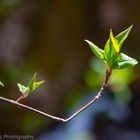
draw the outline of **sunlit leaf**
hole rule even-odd
[[[31,79],[28,85],[28,86],[30,90],[30,92],[34,91],[34,90],[45,82],[44,80],[42,81],[36,82],[36,78],[37,74],[36,72]]]
[[[138,62],[134,59],[122,53],[120,53],[120,51],[121,47],[128,36],[130,31],[131,31],[132,27],[131,25],[130,27],[125,30],[119,34],[115,37],[114,36],[112,30],[110,30],[110,33],[109,38],[106,43],[103,51],[102,49],[101,49],[91,42],[87,40],[85,40],[89,45],[92,50],[97,57],[104,60],[104,61],[107,65],[109,69],[122,69],[126,68],[131,67],[137,64]]]
[[[27,97],[30,93],[30,89],[27,87],[23,94],[24,97]]]
[[[19,83],[17,85],[19,89],[19,90],[22,94],[24,97],[28,96],[30,91],[28,87],[26,87],[23,85]]]
[[[104,59],[104,51],[91,42],[92,41],[85,40],[89,45],[91,49],[98,58],[103,59]]]
[[[105,51],[105,60],[107,63],[107,65],[108,63],[110,67],[111,66],[115,59],[118,57],[119,53],[119,47],[117,42],[113,35],[112,30],[110,30],[110,35],[108,40],[106,44],[104,49]]]
[[[46,81],[42,81],[36,82],[36,78],[37,74],[36,72],[31,79],[27,87],[19,83],[17,85],[19,89],[19,90],[22,94],[22,96],[26,97],[38,87]]]
[[[23,93],[25,92],[23,91],[25,91],[27,87],[26,87],[23,85],[19,83],[17,85],[19,89],[20,92]]]
[[[124,41],[125,41],[129,34],[133,26],[132,24],[130,27],[118,34],[115,38],[118,40],[120,48],[122,46]]]
[[[33,90],[34,90],[45,82],[44,79],[43,81],[35,82],[34,85]]]
[[[112,30],[110,30],[110,37],[112,45],[114,48],[117,54],[118,52],[119,54],[120,49],[119,45],[116,39],[114,38]]]
[[[34,88],[34,84],[36,79],[37,73],[35,73],[31,79],[28,85],[29,88],[31,92],[32,92]]]
[[[117,69],[122,69],[135,66],[138,62],[138,61],[122,53],[121,53],[118,58],[114,64],[114,66],[113,67]]]

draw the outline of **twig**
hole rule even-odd
[[[64,119],[62,118],[56,117],[52,115],[50,115],[46,113],[31,107],[20,103],[16,101],[5,98],[0,96],[0,100],[2,100],[10,103],[16,105],[20,107],[25,108],[32,111],[42,115],[49,118],[60,121],[64,121]]]
[[[107,69],[106,73],[106,77],[104,82],[100,90],[96,96],[89,102],[84,106],[79,109],[79,110],[74,113],[69,117],[65,119],[63,118],[58,117],[48,114],[44,112],[31,107],[20,103],[16,101],[5,98],[0,96],[0,100],[2,100],[18,106],[24,108],[28,109],[29,110],[37,113],[44,116],[54,120],[65,122],[67,122],[71,120],[84,110],[91,105],[97,101],[102,95],[104,90],[107,85],[107,83],[109,79],[111,74],[111,70],[109,70]]]

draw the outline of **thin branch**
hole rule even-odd
[[[37,113],[49,118],[60,121],[64,121],[64,119],[62,118],[56,117],[54,116],[41,111],[31,107],[20,103],[16,101],[5,98],[0,96],[0,100],[2,100],[10,103],[16,105],[20,107],[25,108],[29,110]]]
[[[89,102],[84,106],[79,109],[79,110],[74,113],[69,117],[65,119],[63,118],[58,117],[48,114],[44,112],[31,107],[20,103],[16,101],[5,98],[0,96],[0,100],[2,100],[18,106],[23,108],[27,108],[26,109],[37,113],[44,116],[54,120],[65,122],[67,122],[71,120],[84,110],[97,101],[102,95],[104,90],[107,85],[107,83],[110,77],[111,73],[110,69],[109,71],[108,69],[106,72],[106,77],[104,82],[100,90],[96,96]]]

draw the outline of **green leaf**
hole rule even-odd
[[[130,27],[118,34],[115,38],[118,40],[120,48],[122,47],[120,46],[122,46],[124,41],[125,41],[129,34],[133,26],[132,24]]]
[[[120,33],[115,37],[114,36],[112,30],[110,30],[110,33],[109,38],[106,43],[103,51],[102,49],[101,49],[91,42],[87,40],[85,40],[89,45],[92,50],[97,57],[104,60],[104,61],[107,65],[109,68],[114,69],[123,69],[129,67],[131,67],[137,64],[138,62],[134,59],[122,53],[120,53],[120,51],[121,47],[128,36],[132,28],[132,26],[130,26],[130,27]]]
[[[19,89],[19,90],[23,95],[24,97],[28,96],[30,91],[28,87],[26,87],[23,85],[19,83],[17,85]]]
[[[29,88],[31,92],[34,90],[34,84],[36,79],[37,73],[35,73],[31,79],[28,85]]]
[[[111,45],[110,36],[106,43],[104,49],[106,62],[109,63],[109,62],[111,58],[111,54],[112,50]]]
[[[92,41],[85,40],[89,45],[91,49],[98,58],[103,59],[104,59],[104,50],[101,49],[91,42]]]
[[[18,87],[20,92],[23,93],[24,93],[27,87],[26,87],[23,85],[19,83],[17,85]]]
[[[34,90],[45,82],[44,80],[42,81],[36,82],[36,78],[37,74],[36,72],[31,79],[28,85],[28,86],[30,90],[30,92],[34,91]]]
[[[122,53],[121,53],[116,61],[113,66],[113,69],[122,69],[135,66],[138,62],[138,61]]]
[[[114,48],[117,54],[118,52],[119,54],[120,49],[119,45],[116,39],[114,38],[112,30],[110,30],[110,37],[112,45]]]
[[[3,86],[5,85],[0,81],[0,85]]]
[[[46,81],[42,81],[36,82],[36,78],[37,74],[36,72],[31,79],[27,87],[19,83],[17,85],[19,89],[19,90],[22,94],[25,98],[26,97],[38,87]]]
[[[118,56],[119,54],[119,50],[120,52],[119,47],[117,40],[114,38],[112,30],[110,30],[110,33],[108,41],[107,41],[104,49],[105,51],[105,60],[107,64],[109,64],[110,67],[112,64]]]
[[[33,90],[34,90],[45,82],[44,79],[43,81],[35,82],[34,85]]]

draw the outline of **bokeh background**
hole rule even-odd
[[[140,0],[135,0],[131,1],[125,0],[0,0],[0,80],[5,84],[5,88],[0,87],[0,95],[12,99],[17,99],[20,94],[17,87],[18,82],[26,85],[34,73],[38,72],[38,80],[45,80],[45,83],[26,99],[21,102],[51,114],[62,117],[67,117],[95,96],[99,89],[104,79],[104,65],[100,60],[96,59],[88,46],[83,39],[89,39],[103,49],[108,37],[110,27],[116,35],[117,34],[133,24],[133,29],[125,43],[122,49],[125,53],[140,61],[140,7]],[[118,71],[114,71],[107,90],[100,100],[83,112],[70,122],[66,123],[57,122],[16,106],[0,101],[0,135],[8,134],[15,135],[29,135],[33,136],[35,140],[140,140],[140,113],[139,109],[140,105],[140,78],[139,74],[140,68],[138,64],[135,68]]]

